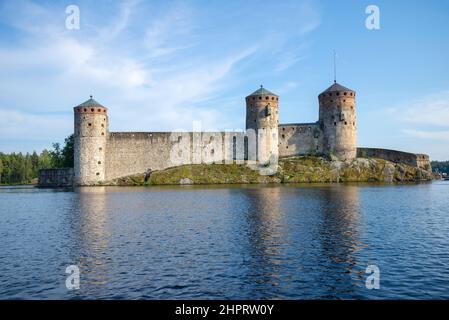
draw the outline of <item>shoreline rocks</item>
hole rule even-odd
[[[373,158],[359,158],[349,161],[328,160],[322,157],[304,156],[279,158],[277,173],[273,175],[263,175],[257,170],[244,164],[207,164],[185,165],[152,172],[151,177],[145,181],[145,173],[121,178],[101,184],[102,185],[129,186],[158,185],[220,184],[249,184],[286,183],[361,182],[381,182],[386,183],[403,182],[426,181],[432,180],[433,176],[432,172],[400,163],[395,163],[381,159]]]

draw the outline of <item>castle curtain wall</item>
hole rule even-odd
[[[160,170],[185,164],[216,163],[234,163],[235,152],[242,153],[242,161],[244,152],[243,147],[245,134],[241,132],[193,132],[111,132],[107,140],[106,151],[105,169],[106,181],[126,176],[144,173],[149,169],[154,170]],[[236,159],[241,158],[237,155]]]
[[[377,148],[357,148],[357,157],[364,158],[377,158],[393,162],[399,163],[403,163],[409,165],[413,167],[417,167],[426,170],[431,170],[431,166],[429,156],[424,154],[416,154],[394,150],[385,149]]]
[[[315,154],[321,154],[323,151],[323,135],[318,123],[312,123],[310,124],[283,124],[279,125],[279,156],[283,157],[288,156]]]
[[[122,132],[124,133],[112,132],[107,139],[106,152],[106,180],[109,180],[130,175],[146,172],[148,169],[157,170],[163,169],[170,166],[169,160],[171,156],[169,152],[172,144],[169,140],[170,136],[169,132],[152,133]]]

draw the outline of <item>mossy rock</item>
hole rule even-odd
[[[370,158],[358,158],[351,161],[332,161],[322,157],[304,156],[298,156],[279,159],[277,171],[274,175],[261,175],[259,171],[244,164],[197,164],[180,166],[153,172],[149,179],[145,182],[145,174],[141,174],[125,177],[108,182],[102,185],[123,185],[127,186],[140,185],[168,185],[191,184],[235,184],[276,183],[299,183],[332,182],[401,182],[423,180],[431,180],[432,176],[430,172],[403,164],[394,163],[382,159]]]

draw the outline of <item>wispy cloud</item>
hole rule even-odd
[[[9,30],[0,29],[0,95],[1,139],[23,136],[33,136],[52,141],[61,140],[72,131],[71,124],[72,106],[82,102],[90,94],[110,108],[111,130],[171,130],[175,128],[190,128],[193,120],[202,121],[205,127],[221,129],[233,127],[238,122],[228,111],[217,104],[217,98],[239,87],[245,80],[257,74],[261,61],[272,59],[261,78],[266,78],[274,71],[286,70],[301,60],[305,51],[292,44],[319,25],[319,16],[311,2],[286,2],[280,5],[266,3],[267,9],[275,11],[279,23],[265,24],[258,19],[260,26],[249,23],[248,14],[257,14],[250,5],[241,13],[237,12],[220,20],[212,18],[211,12],[225,11],[227,7],[210,9],[207,5],[198,6],[193,2],[152,3],[143,1],[125,1],[112,4],[104,2],[80,3],[81,29],[76,31],[65,29],[65,6],[57,4],[19,0],[0,2],[0,23]],[[263,38],[253,37],[253,31],[259,30],[262,24],[265,28]],[[292,19],[282,20],[280,9],[293,14]],[[4,36],[12,32],[14,41],[6,41]],[[285,90],[293,87],[291,81]],[[240,30],[246,30],[246,34],[239,34]],[[230,7],[237,4],[221,4]]]
[[[431,131],[419,130],[409,129],[405,129],[401,131],[409,136],[418,138],[427,139],[438,140],[445,141],[449,141],[449,130],[441,131]]]
[[[415,100],[404,106],[403,111],[404,111],[403,116],[404,121],[411,123],[449,127],[449,90],[427,96]]]
[[[282,59],[276,67],[275,70],[276,72],[280,72],[288,69],[294,65],[298,62],[306,58],[304,56],[296,55],[293,53],[288,53],[283,56]]]
[[[449,127],[449,90],[444,91],[428,95],[405,102],[403,102],[398,106],[385,109],[388,114],[392,116],[406,128],[400,130],[404,134],[409,137],[431,141],[449,141],[449,130],[445,129]]]
[[[144,43],[150,57],[158,57],[172,54],[180,50],[190,47],[193,39],[192,30],[193,28],[192,13],[190,9],[184,5],[176,3],[171,9],[160,17],[156,17],[151,23],[150,27],[146,29]]]

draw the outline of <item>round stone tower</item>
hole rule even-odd
[[[91,96],[90,99],[74,108],[74,132],[75,136],[74,143],[74,163],[75,185],[91,185],[105,180],[105,157],[106,145],[108,134],[108,122],[107,109],[96,101]]]
[[[254,129],[256,136],[256,150],[257,160],[261,163],[265,163],[275,161],[278,159],[278,127],[279,123],[278,110],[278,101],[279,97],[275,94],[267,90],[262,86],[250,95],[246,97],[246,129]]]
[[[356,139],[357,135],[356,126],[355,95],[354,91],[334,82],[335,83],[319,95],[319,123],[324,135],[323,148],[323,152],[329,156],[333,156],[341,160],[348,160],[356,158]]]

